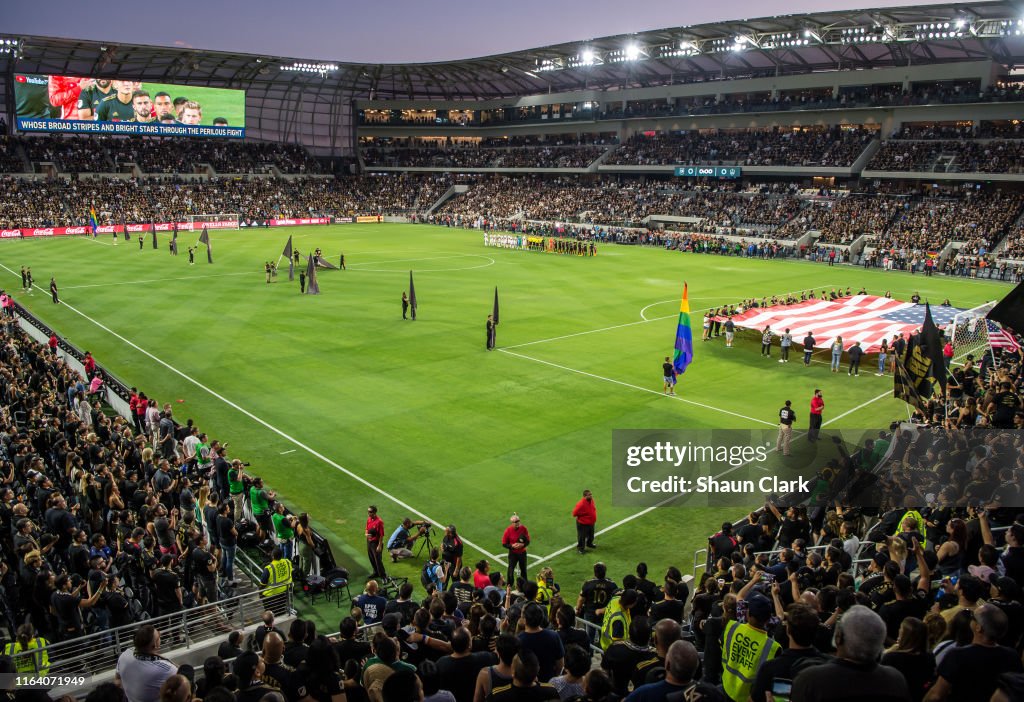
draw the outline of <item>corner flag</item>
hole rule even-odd
[[[684,290],[682,296],[675,340],[673,363],[677,375],[682,375],[693,360],[693,350],[692,333],[690,325],[690,311],[688,297],[688,286],[684,281]]]

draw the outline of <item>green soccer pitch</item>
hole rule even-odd
[[[481,233],[422,225],[373,224],[212,232],[213,266],[201,246],[191,267],[185,251],[198,235],[181,232],[178,258],[170,257],[164,233],[158,250],[102,237],[0,242],[0,282],[23,304],[124,381],[173,406],[179,422],[191,417],[213,437],[230,443],[229,455],[249,461],[294,511],[307,511],[359,585],[368,571],[363,534],[367,504],[377,503],[389,534],[404,515],[456,524],[467,543],[465,561],[504,556],[499,540],[513,510],[531,531],[531,576],[543,561],[572,593],[600,557],[617,580],[644,560],[657,581],[671,563],[690,573],[694,552],[719,525],[754,507],[667,507],[646,511],[611,504],[611,443],[613,429],[726,428],[773,429],[781,402],[792,398],[802,431],[813,388],[825,389],[825,431],[879,429],[907,415],[906,405],[891,398],[892,380],[873,376],[874,355],[865,360],[860,378],[829,374],[825,351],[806,369],[797,351],[788,365],[762,359],[756,334],[738,334],[735,349],[725,349],[723,339],[701,343],[700,311],[714,305],[808,288],[841,286],[908,299],[913,293],[966,308],[1003,296],[1010,288],[997,283],[881,272],[841,266],[670,253],[660,249],[604,245],[594,259],[483,247]],[[320,296],[301,295],[282,264],[275,283],[265,284],[264,263],[277,258],[290,234],[303,254],[319,246],[332,263],[344,252],[348,271],[319,271]],[[683,280],[689,282],[696,356],[673,398],[662,395],[661,362],[672,350]],[[575,528],[570,512],[584,487],[593,490],[599,514],[598,550],[584,557],[574,552]],[[502,311],[495,352],[485,351],[485,324],[498,285]],[[414,270],[419,321],[402,321],[400,300]],[[30,265],[39,286],[30,296],[17,291],[19,266]],[[417,583],[421,559],[387,567]],[[53,305],[46,289],[50,275],[56,276],[63,304]]]

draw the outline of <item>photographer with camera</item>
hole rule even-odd
[[[388,540],[387,547],[394,563],[402,559],[413,557],[412,546],[416,540],[430,533],[433,525],[422,520],[412,520],[406,517],[396,529]],[[414,536],[410,530],[414,526],[418,527],[417,532]]]
[[[244,507],[245,481],[247,477],[244,472],[244,464],[240,461],[235,459],[231,461],[231,466],[227,474],[228,493],[233,506],[233,513],[235,520],[241,520],[244,516]]]
[[[273,526],[270,507],[270,503],[276,496],[276,492],[272,490],[265,490],[262,478],[256,477],[249,490],[250,502],[253,516],[257,524],[257,533],[261,542],[268,538]]]
[[[276,502],[274,506],[274,511],[272,516],[272,520],[275,536],[282,551],[283,557],[288,560],[292,560],[293,548],[293,542],[295,535],[295,527],[297,523],[297,519],[295,515],[287,514],[283,502]]]

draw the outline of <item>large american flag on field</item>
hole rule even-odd
[[[882,339],[891,340],[894,335],[901,334],[907,337],[920,329],[924,321],[926,305],[869,295],[856,295],[836,300],[812,300],[792,305],[780,305],[750,310],[732,318],[737,327],[761,330],[768,326],[780,336],[787,327],[794,338],[794,346],[799,346],[808,332],[813,333],[816,348],[829,348],[837,335],[842,337],[844,349],[849,349],[856,340],[867,353],[879,350]],[[941,327],[951,323],[955,315],[965,310],[941,306],[931,308],[934,323]]]

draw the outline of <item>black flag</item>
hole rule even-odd
[[[936,395],[934,386],[937,382],[944,390],[946,382],[946,375],[941,342],[941,335],[931,316],[930,307],[926,305],[926,315],[920,334],[911,336],[907,343],[903,358],[897,358],[896,371],[894,378],[894,397],[900,399],[922,410],[926,409],[926,401]]]
[[[414,286],[412,270],[410,272],[409,297],[409,302],[411,310],[411,317],[414,322],[416,320],[417,300]]]
[[[170,244],[173,255],[177,256],[178,252],[177,241],[178,233],[176,225],[173,230],[171,242]]]
[[[125,241],[129,241],[130,240],[130,236],[128,227],[127,222],[126,220],[123,220],[123,233]]]
[[[281,256],[287,259],[289,263],[289,268],[288,277],[289,281],[294,281],[294,264],[293,257],[292,236],[291,234],[281,255]]]
[[[995,305],[995,307],[985,316],[990,320],[996,321],[1018,333],[1024,332],[1024,281],[1015,287],[1011,292]]]
[[[497,325],[499,322],[499,304],[498,289],[496,285],[495,291],[493,307],[492,316],[494,324]]]
[[[926,301],[926,316],[921,330],[920,341],[922,348],[922,353],[931,361],[932,377],[937,381],[944,393],[946,387],[947,375],[945,367],[945,362],[942,351],[942,345],[943,334],[935,324],[930,311],[930,306]]]
[[[151,221],[152,237],[152,245],[153,249],[158,249],[157,233],[157,229],[155,221]]]
[[[306,294],[315,295],[320,293],[319,287],[316,278],[316,268],[313,257],[308,257],[307,261],[306,280],[307,278]]]
[[[198,240],[199,243],[203,243],[207,249],[208,259],[208,263],[213,263],[212,258],[212,253],[208,231],[205,226]]]

